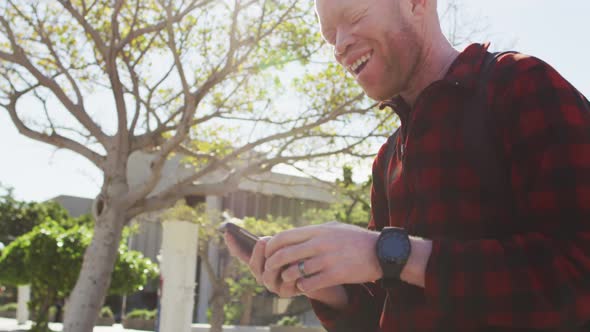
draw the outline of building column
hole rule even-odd
[[[26,323],[29,318],[29,314],[28,303],[30,301],[30,297],[31,289],[30,285],[25,285],[23,286],[18,286],[17,295],[18,298],[17,303],[17,321],[19,325]]]
[[[199,295],[197,317],[198,323],[208,323],[207,314],[209,305],[209,301],[212,295],[212,282],[205,268],[202,267],[201,270],[199,284]],[[219,222],[220,215],[222,211],[222,197],[218,196],[206,196],[206,208],[209,219],[215,224],[215,223]],[[209,260],[214,268],[217,268],[219,256],[217,246],[212,243],[209,243]]]
[[[190,222],[182,221],[165,221],[162,223],[163,233],[161,255],[161,273],[162,277],[161,302],[161,309],[159,321],[159,332],[190,332],[192,323],[197,255],[198,241],[198,225]]]

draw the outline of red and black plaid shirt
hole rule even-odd
[[[387,143],[381,148],[373,166],[372,219],[369,229],[379,230],[388,225],[407,228],[409,234],[433,240],[433,250],[427,266],[425,289],[401,282],[394,288],[386,291],[377,283],[345,285],[351,301],[344,312],[334,311],[318,302],[311,301],[316,313],[329,331],[453,331],[522,331],[528,329],[546,329],[554,331],[583,331],[582,325],[590,319],[590,116],[584,97],[550,66],[536,58],[520,54],[502,55],[494,69],[487,90],[488,104],[495,123],[491,126],[496,132],[507,169],[507,184],[510,188],[512,207],[503,206],[506,200],[485,200],[478,194],[484,181],[466,155],[466,146],[460,125],[448,119],[461,118],[465,103],[475,94],[480,67],[489,45],[473,44],[459,55],[444,78],[432,84],[421,93],[412,110],[399,98],[389,103],[401,119],[402,127],[391,162],[386,161]],[[387,164],[393,180],[385,186],[384,173]]]

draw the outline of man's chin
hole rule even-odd
[[[373,81],[368,81],[360,82],[362,81],[357,81],[367,96],[372,99],[376,101],[382,101],[389,100],[399,94],[399,88],[392,82],[388,82],[381,80],[371,80]]]
[[[376,101],[384,101],[392,99],[395,95],[388,91],[381,90],[377,89],[372,89],[363,87],[363,89],[366,95],[370,98]]]

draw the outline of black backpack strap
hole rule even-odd
[[[388,203],[390,200],[390,194],[388,189],[391,182],[391,175],[390,168],[392,159],[398,147],[397,143],[398,139],[397,138],[400,132],[401,126],[391,135],[389,137],[387,141],[388,146],[384,156],[385,160],[385,167],[383,170],[384,187],[386,196]]]
[[[481,66],[475,94],[468,103],[464,112],[463,137],[469,158],[474,165],[482,182],[482,199],[501,199],[513,209],[512,195],[510,193],[509,171],[502,151],[501,138],[496,135],[495,125],[497,121],[488,106],[487,93],[491,76],[495,65],[500,57],[505,54],[515,52],[503,52],[499,53],[487,53]]]

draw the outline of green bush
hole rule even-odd
[[[52,316],[50,311],[49,304],[57,302],[67,297],[75,285],[82,263],[84,252],[92,240],[93,230],[87,225],[77,225],[67,229],[63,227],[56,221],[49,220],[37,226],[31,231],[19,237],[9,244],[0,254],[0,283],[14,286],[26,284],[31,284],[33,291],[33,297],[29,303],[29,309],[35,317],[35,330],[40,331],[47,331],[49,322]],[[138,252],[129,250],[125,244],[126,237],[120,241],[119,251],[112,275],[111,286],[108,293],[120,295],[137,291],[158,275],[158,266]]]
[[[48,315],[50,321],[55,321],[57,313],[57,308],[56,306],[52,306],[49,308]]]
[[[296,316],[284,316],[286,317],[282,317],[277,323],[277,325],[282,326],[301,326],[301,324],[299,320]]]
[[[114,318],[114,315],[110,307],[106,306],[102,308],[100,312],[100,317],[103,318]]]
[[[157,311],[155,310],[139,309],[135,309],[124,316],[129,319],[129,318],[144,319],[146,320],[155,319]]]
[[[125,243],[121,242],[119,249],[119,254],[117,258],[111,278],[111,285],[109,290],[109,294],[116,295],[122,295],[143,290],[144,286],[148,284],[152,280],[158,277],[159,273],[158,265],[147,258],[139,251],[129,250]]]
[[[0,312],[12,312],[12,311],[16,312],[18,307],[18,304],[16,303],[7,303],[7,304],[0,306]]]
[[[59,221],[64,226],[69,226],[75,223],[73,219],[69,216],[67,210],[57,203],[52,201],[40,203],[36,202],[28,202],[16,200],[13,196],[12,189],[8,188],[4,194],[0,194],[0,241],[7,245],[16,238],[31,231],[34,227],[44,222],[48,219]],[[0,192],[2,192],[2,187],[0,184]]]

